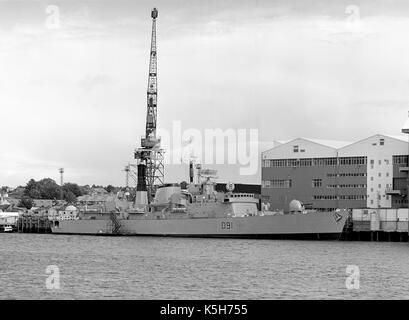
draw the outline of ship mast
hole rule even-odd
[[[157,121],[157,56],[156,33],[156,20],[158,16],[158,11],[155,7],[151,12],[152,22],[151,43],[147,95],[147,103],[146,126],[145,135],[141,139],[141,147],[135,150],[134,156],[138,163],[138,181],[136,202],[140,202],[140,204],[145,204],[145,196],[147,203],[151,203],[157,184],[163,184],[164,178],[164,150],[160,148],[160,138],[156,137]]]

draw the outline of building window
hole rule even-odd
[[[333,195],[313,195],[312,199],[315,200],[365,200],[367,199],[367,195],[339,195],[341,196]]]
[[[296,159],[288,159],[287,166],[292,167],[296,167],[299,163],[300,162]]]
[[[381,173],[378,173],[378,177],[381,177]]]
[[[408,156],[406,155],[395,155],[397,156],[393,156],[393,164],[402,164],[407,165],[408,163]]]
[[[367,195],[342,195],[338,197],[340,198],[338,199],[345,200],[363,200],[367,199]]]
[[[295,146],[294,145],[293,150],[294,152],[298,152],[299,151],[298,146],[299,145]]]
[[[358,156],[360,157],[340,157],[339,160],[339,165],[362,165],[366,164],[366,160],[367,158],[363,156]]]
[[[365,184],[329,184],[328,183],[327,188],[365,188],[368,186]]]
[[[380,160],[378,160],[378,164],[381,165],[382,163],[382,161]]]
[[[326,158],[307,158],[295,159],[297,158],[289,159],[276,159],[264,160],[264,167],[280,167],[311,166],[326,166],[349,165],[363,165],[367,164],[367,157],[346,157],[338,158],[334,157]],[[344,176],[366,176],[366,173],[345,173]],[[298,146],[294,146],[294,152],[302,152],[298,148]],[[334,173],[328,175],[336,176],[336,174]]]
[[[287,166],[287,159],[276,159],[274,160],[270,160],[270,166],[273,167],[283,167]]]
[[[370,203],[373,204],[373,200],[370,200]]]
[[[372,181],[375,179],[372,177],[369,179]]]
[[[385,139],[381,138],[379,143],[380,145],[384,145],[384,140]]]
[[[312,160],[311,158],[308,158],[304,159],[300,159],[299,161],[299,165],[302,166],[312,166]]]
[[[290,180],[280,180],[276,179],[278,180],[269,180],[265,181],[265,187],[268,188],[277,188],[275,189],[290,188],[292,185],[292,181]]]
[[[337,158],[333,157],[334,158],[314,158],[313,161],[313,165],[316,166],[336,166],[338,163]]]
[[[386,177],[389,177],[389,173],[386,173]]]
[[[378,184],[378,188],[380,189],[381,188],[381,184]]]
[[[312,187],[316,188],[317,187],[322,187],[322,179],[313,179],[312,183]]]

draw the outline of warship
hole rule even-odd
[[[156,136],[157,116],[157,66],[156,21],[159,12],[154,8],[151,13],[152,21],[152,28],[150,58],[148,80],[146,126],[145,136],[141,137],[141,147],[135,150],[134,156],[137,161],[137,183],[135,201],[131,203],[117,199],[107,209],[106,205],[99,209],[84,207],[68,216],[60,216],[53,219],[52,232],[58,234],[119,235],[161,236],[212,237],[241,238],[317,239],[338,239],[342,233],[348,214],[346,210],[338,210],[331,212],[307,211],[300,201],[293,200],[287,213],[270,211],[267,204],[262,204],[253,193],[234,193],[234,186],[231,182],[226,185],[226,192],[216,192],[214,179],[216,172],[209,169],[202,169],[198,163],[195,168],[191,160],[189,167],[190,182],[186,188],[182,189],[180,184],[164,183],[163,151],[160,147],[160,138]],[[194,177],[194,169],[197,169],[197,183],[193,183]]]
[[[79,210],[69,219],[57,220],[53,222],[52,232],[58,234],[117,235],[154,236],[195,237],[241,238],[334,240],[339,239],[343,230],[348,214],[347,210],[340,210],[324,212],[311,211],[306,210],[301,202],[296,200],[291,201],[288,212],[268,210],[268,205],[262,204],[259,210],[260,201],[256,198],[254,194],[234,192],[234,184],[230,183],[226,184],[226,192],[215,192],[215,182],[200,169],[200,183],[190,183],[187,189],[182,189],[180,184],[164,184],[158,187],[153,200],[151,204],[131,203],[126,209],[123,201],[116,201],[109,212],[102,209],[98,211],[85,208]],[[136,191],[141,194],[147,191]],[[140,194],[136,197],[143,198]]]

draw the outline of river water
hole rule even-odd
[[[304,241],[168,238],[152,237],[108,237],[42,234],[15,234],[0,234],[0,299],[400,299],[409,299],[409,244],[393,242]],[[352,269],[347,271],[349,264]]]

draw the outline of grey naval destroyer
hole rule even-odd
[[[270,211],[268,205],[260,203],[254,194],[242,193],[234,193],[234,184],[228,184],[225,192],[215,192],[214,173],[190,162],[190,184],[183,190],[179,184],[164,184],[163,151],[160,147],[160,138],[156,137],[157,115],[157,67],[156,22],[159,13],[155,7],[151,12],[152,22],[151,47],[148,80],[146,126],[145,136],[141,140],[141,147],[137,149],[134,154],[137,161],[137,184],[135,201],[131,203],[118,198],[109,205],[99,209],[84,206],[70,216],[57,217],[53,221],[52,232],[58,234],[119,235],[162,236],[217,237],[304,239],[339,239],[347,218],[347,210],[338,210],[331,212],[322,212],[306,211],[300,201],[293,200],[287,213]],[[193,183],[194,169],[197,169],[197,183]]]
[[[67,234],[112,235],[166,236],[205,237],[289,239],[313,239],[322,240],[339,239],[346,221],[347,215],[347,210],[340,210],[329,212],[317,212],[305,210],[301,202],[294,200],[290,203],[289,213],[269,211],[267,205],[262,204],[260,211],[258,207],[259,201],[254,194],[242,193],[234,193],[234,185],[230,183],[226,185],[226,193],[215,192],[215,184],[210,177],[203,173],[209,170],[199,169],[201,183],[190,183],[187,189],[181,189],[180,184],[164,184],[158,187],[152,203],[129,203],[118,199],[112,205],[110,211],[81,209],[69,219],[64,219],[53,221],[52,233]],[[137,199],[147,199],[147,190],[137,190]]]

